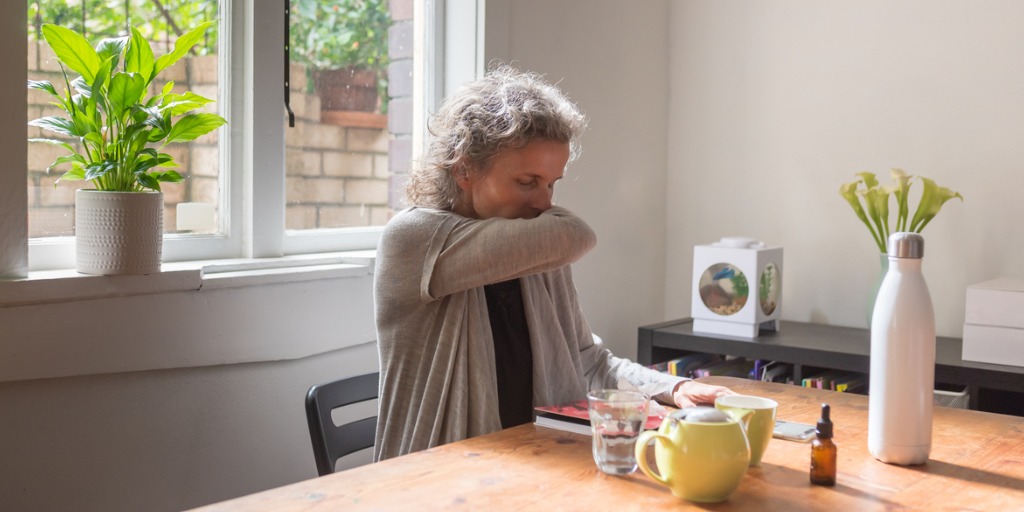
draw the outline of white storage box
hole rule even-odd
[[[781,314],[782,283],[781,279],[783,252],[782,247],[768,247],[762,242],[746,237],[728,237],[712,244],[695,246],[691,313],[694,332],[703,332],[750,338],[757,337],[761,328],[778,331]]]
[[[1024,366],[1024,329],[973,324],[965,323],[964,330],[962,356],[963,360],[1015,366]]]
[[[1024,278],[999,278],[969,286],[967,290],[962,356],[963,360],[1009,365],[1024,366]]]
[[[1024,278],[1015,278],[1003,277],[968,286],[966,296],[966,302],[965,323],[971,324],[1024,329]]]

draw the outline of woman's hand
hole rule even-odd
[[[676,405],[680,408],[692,407],[696,405],[705,404],[714,404],[716,398],[720,396],[736,394],[734,392],[725,387],[701,383],[693,380],[683,381],[673,392],[673,399]]]

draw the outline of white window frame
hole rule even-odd
[[[229,100],[218,99],[218,106],[230,124],[221,129],[221,168],[229,173],[222,178],[221,211],[229,212],[223,220],[224,235],[164,235],[164,262],[174,262],[234,258],[257,259],[281,257],[291,254],[321,253],[376,248],[382,227],[317,230],[293,232],[285,231],[285,166],[282,50],[284,39],[284,2],[271,0],[229,0],[223,5],[219,51],[230,57],[221,59],[220,90],[232,92]],[[446,93],[483,72],[483,27],[485,0],[416,0],[415,34],[419,41],[413,65],[426,79],[417,82],[414,94],[414,158],[423,152],[426,118]],[[73,237],[27,239],[27,160],[25,83],[19,72],[0,77],[0,91],[13,102],[0,122],[0,147],[8,167],[0,173],[0,279],[26,278],[30,271],[74,268]],[[7,30],[0,31],[0,43],[7,49],[0,58],[7,69],[22,69],[26,64],[26,5],[21,2],[2,2],[0,8]]]

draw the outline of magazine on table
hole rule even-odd
[[[559,405],[535,407],[535,424],[541,426],[588,435],[592,434],[588,408],[588,403],[586,399],[582,399]],[[670,410],[652,400],[650,404],[645,429],[656,429],[660,426],[662,419]]]

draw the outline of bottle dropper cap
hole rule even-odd
[[[833,425],[830,419],[830,407],[827,403],[823,403],[822,408],[821,417],[817,423],[816,435],[820,438],[831,438],[833,434]]]

